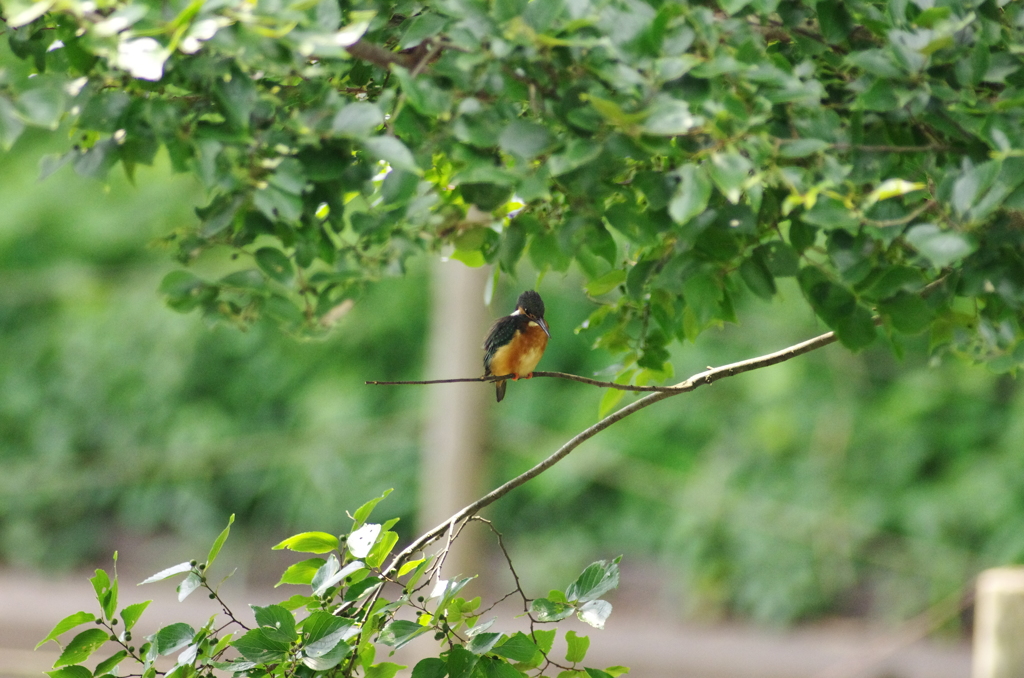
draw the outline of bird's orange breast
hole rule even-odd
[[[517,377],[529,375],[534,371],[542,356],[548,341],[548,335],[535,323],[531,321],[524,330],[517,330],[511,341],[496,350],[490,362],[490,372],[495,375],[515,374]]]

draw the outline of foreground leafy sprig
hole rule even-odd
[[[503,599],[517,594],[522,600],[529,631],[493,631],[498,618],[483,619],[493,606],[481,611],[481,597],[467,599],[459,594],[473,577],[440,578],[441,563],[458,534],[436,555],[392,560],[391,567],[382,567],[398,540],[394,518],[381,524],[367,522],[374,507],[390,490],[356,510],[349,534],[340,536],[310,531],[287,538],[273,548],[316,555],[288,566],[278,583],[303,586],[308,590],[273,605],[251,606],[256,625],[250,628],[226,605],[208,579],[209,571],[228,536],[233,516],[203,562],[187,561],[160,571],[141,583],[150,584],[185,574],[177,589],[179,602],[201,588],[221,605],[224,619],[216,615],[198,630],[183,622],[168,624],[136,643],[131,633],[151,600],[122,607],[118,620],[118,578],[98,569],[92,580],[101,614],[78,612],[59,622],[37,648],[83,625],[94,622],[97,626],[80,632],[65,643],[50,678],[86,678],[125,675],[143,678],[213,676],[216,669],[238,676],[364,676],[368,678],[391,678],[405,666],[377,659],[378,650],[396,651],[416,638],[430,633],[439,644],[438,655],[419,660],[412,674],[418,678],[456,678],[539,675],[556,668],[562,678],[601,678],[626,673],[624,666],[603,670],[582,667],[590,640],[571,631],[565,633],[568,650],[564,660],[551,654],[557,630],[537,628],[541,624],[560,621],[575,613],[582,621],[601,629],[613,608],[600,597],[618,585],[618,560],[593,562],[568,588],[531,601],[524,593],[500,534],[482,518],[496,536],[516,585]],[[101,650],[112,645],[115,651],[90,669],[83,664]],[[114,669],[125,661],[135,666],[127,674]]]

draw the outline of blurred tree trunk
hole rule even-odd
[[[478,498],[484,489],[482,479],[482,451],[486,434],[487,410],[495,388],[490,385],[471,383],[427,385],[427,418],[423,441],[418,513],[421,532],[432,528]],[[471,269],[456,261],[436,264],[434,270],[427,379],[482,376],[482,343],[491,316],[484,304],[484,289],[490,272],[486,267]],[[484,563],[480,549],[482,533],[478,528],[469,528],[446,559],[443,573],[445,577],[481,574]]]

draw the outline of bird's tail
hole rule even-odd
[[[496,390],[496,394],[497,402],[501,402],[504,398],[507,384],[507,380],[500,380],[495,382]]]

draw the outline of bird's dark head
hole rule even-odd
[[[527,290],[520,295],[517,301],[517,307],[515,313],[524,315],[531,320],[535,322],[550,336],[548,326],[544,319],[545,308],[544,303],[537,291]]]

